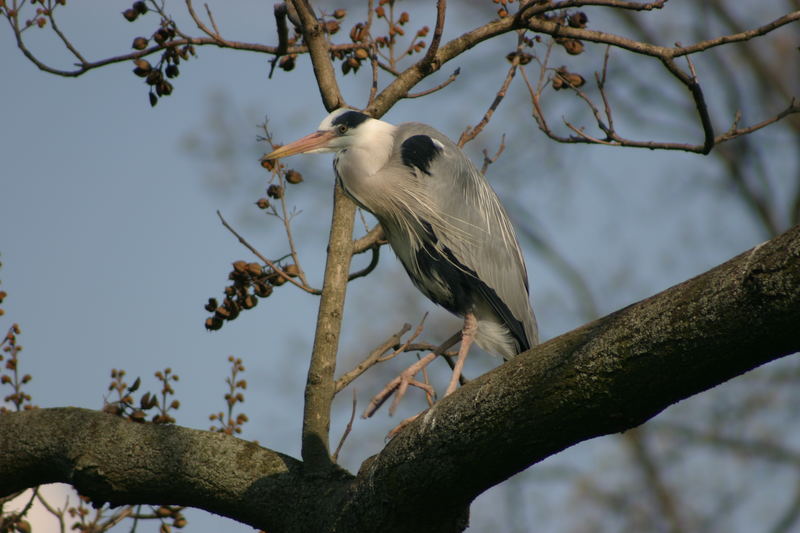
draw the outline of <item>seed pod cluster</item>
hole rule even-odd
[[[179,64],[195,54],[194,46],[190,44],[178,47],[170,44],[177,34],[175,23],[169,20],[162,20],[161,25],[149,38],[141,36],[135,38],[131,46],[135,50],[144,50],[150,45],[151,41],[163,48],[159,61],[154,65],[142,57],[135,59],[133,73],[137,76],[143,78],[148,86],[148,97],[151,106],[155,106],[158,102],[159,98],[171,95],[174,89],[171,79],[177,78],[180,74]]]
[[[259,298],[267,298],[272,294],[274,287],[282,285],[286,282],[283,276],[269,268],[264,267],[258,263],[239,260],[232,263],[232,268],[227,277],[232,283],[224,288],[225,296],[221,303],[215,298],[209,298],[204,307],[206,311],[213,314],[205,320],[205,328],[211,331],[220,329],[226,321],[236,320],[241,311],[254,308],[258,303]],[[288,264],[280,268],[291,277],[299,276],[299,267],[294,264]]]
[[[585,84],[585,79],[580,74],[569,72],[565,66],[561,66],[556,71],[551,82],[554,90],[558,90],[570,88],[578,88]]]

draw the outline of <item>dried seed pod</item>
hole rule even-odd
[[[168,78],[173,78],[178,76],[179,74],[179,69],[177,65],[173,64],[169,64],[165,69],[165,73]]]
[[[288,55],[290,56],[285,56],[281,58],[278,64],[280,68],[287,72],[293,70],[296,64],[295,57],[294,55]]]
[[[258,302],[258,298],[254,295],[248,295],[242,300],[241,304],[244,309],[251,309],[256,306]]]
[[[272,293],[273,289],[271,285],[267,283],[256,283],[254,290],[256,295],[262,298],[269,297]]]
[[[366,36],[365,28],[363,24],[359,22],[353,26],[350,32],[350,37],[353,42],[360,42],[364,40]]]
[[[295,264],[288,264],[290,265],[286,265],[283,269],[284,272],[291,277],[296,277],[298,276],[300,271],[298,266]]]
[[[143,1],[135,1],[132,7],[138,14],[145,14],[148,10],[148,9],[145,2]]]
[[[163,80],[156,86],[156,91],[159,96],[164,95],[170,95],[173,90],[173,86],[170,82]]]
[[[205,322],[205,326],[207,330],[212,331],[218,330],[222,327],[223,323],[221,319],[215,316],[208,318]]]
[[[158,44],[162,44],[169,39],[169,32],[163,28],[159,28],[153,35],[152,37]]]
[[[218,318],[224,320],[230,319],[232,313],[231,312],[228,308],[224,306],[221,306],[216,309],[215,314],[215,318]]]
[[[584,50],[584,45],[581,40],[573,39],[565,39],[560,43],[567,53],[571,55],[577,55],[581,54]]]
[[[270,204],[268,199],[262,197],[257,200],[256,205],[261,209],[265,209],[269,208]]]
[[[132,48],[138,50],[142,50],[146,48],[148,44],[148,39],[147,39],[143,37],[136,37],[133,42],[132,44]]]
[[[340,23],[336,20],[329,20],[324,23],[324,31],[331,35],[335,34],[339,31],[340,27]]]
[[[160,70],[151,70],[148,74],[146,78],[146,84],[153,86],[157,84],[163,80],[163,76]]]
[[[285,178],[288,183],[293,184],[300,184],[303,180],[302,174],[292,169],[291,169],[286,172]]]
[[[362,60],[367,59],[369,55],[366,49],[362,48],[359,48],[354,51],[354,55],[357,59]]]
[[[588,22],[588,16],[583,12],[579,11],[571,14],[567,18],[569,26],[577,28],[585,28]]]
[[[341,8],[340,9],[336,9],[333,13],[333,17],[337,19],[341,19],[345,17],[346,15],[346,10]]]
[[[214,298],[210,298],[205,306],[205,310],[209,312],[214,312],[218,306],[218,301]]]
[[[261,159],[261,166],[266,169],[266,170],[271,171],[275,168],[276,161],[275,160],[265,159]],[[273,145],[273,149],[277,149],[280,145]]]
[[[247,272],[253,276],[259,276],[263,274],[263,269],[262,267],[259,263],[253,262],[247,264]]]
[[[149,95],[149,100],[151,107],[154,107],[157,103],[158,102],[158,98],[156,94],[152,92],[150,92]]]
[[[131,8],[129,8],[122,12],[122,13],[124,17],[127,21],[131,22],[135,21],[139,14],[135,9]]]
[[[134,61],[136,68],[146,73],[147,73],[151,72],[152,68],[150,63],[147,60],[140,58]]]
[[[275,199],[279,199],[283,197],[284,193],[283,187],[273,184],[268,187],[267,192],[268,196]]]
[[[244,273],[247,269],[247,262],[246,262],[242,260],[239,260],[232,263],[233,267],[236,272]]]

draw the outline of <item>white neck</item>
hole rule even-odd
[[[391,155],[394,139],[395,126],[376,119],[369,119],[360,126],[349,147],[338,154],[340,175],[343,181],[347,184],[373,175],[386,165]]]

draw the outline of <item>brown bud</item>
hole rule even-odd
[[[346,11],[347,10],[339,8],[341,9],[336,9],[333,13],[333,17],[337,19],[341,19],[345,17],[346,15]]]
[[[293,184],[300,184],[303,180],[302,174],[294,170],[291,169],[286,172],[285,178],[288,183]]]
[[[269,171],[272,171],[275,167],[276,160],[266,159],[262,158],[260,161],[262,167]],[[278,145],[273,145],[273,148],[276,149],[280,146]]]
[[[205,306],[205,310],[209,312],[214,312],[218,306],[218,301],[214,298],[210,298]]]
[[[137,11],[138,14],[145,14],[148,10],[145,2],[143,1],[137,1],[133,4],[132,8]]]
[[[168,517],[172,515],[172,510],[168,507],[164,506],[160,506],[156,511],[156,515],[160,517]]]
[[[429,27],[427,26],[423,26],[419,31],[418,29],[417,36],[420,37],[425,37],[428,33],[429,31]]]
[[[143,37],[136,37],[133,42],[132,47],[134,49],[138,50],[142,50],[146,48],[148,44],[148,39],[147,39]]]
[[[134,422],[144,422],[146,419],[146,414],[141,410],[136,409],[138,410],[134,411],[130,416],[129,414],[129,419]]]
[[[261,197],[263,198],[259,198],[256,204],[260,209],[267,209],[270,205],[269,200],[266,198]]]
[[[255,262],[252,262],[247,264],[247,270],[251,275],[256,276],[263,274],[263,269],[261,265]]]
[[[240,260],[233,262],[232,265],[235,271],[238,272],[242,273],[246,271],[247,269],[247,262]]]
[[[130,22],[131,22],[135,21],[139,14],[135,9],[130,8],[122,12],[123,16]]]
[[[366,49],[360,48],[359,48],[354,51],[354,55],[357,59],[362,60],[367,59],[369,55]]]
[[[221,319],[225,320],[230,318],[232,313],[231,312],[227,307],[221,306],[216,309],[215,313],[215,317]]]
[[[273,184],[268,187],[267,192],[268,196],[275,199],[279,199],[283,197],[284,192],[283,187]]]
[[[173,64],[169,64],[165,69],[165,73],[168,78],[173,78],[178,76],[179,74],[179,69],[177,65]]]

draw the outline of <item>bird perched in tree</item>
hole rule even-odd
[[[432,301],[465,319],[459,355],[447,394],[456,388],[461,368],[473,340],[486,351],[508,359],[538,343],[537,325],[529,300],[529,290],[524,260],[511,223],[497,196],[483,176],[456,144],[432,127],[419,123],[406,123],[396,126],[351,109],[342,108],[333,112],[323,120],[317,131],[266,155],[263,159],[275,159],[301,153],[335,152],[334,167],[337,179],[345,192],[361,207],[372,213],[382,225],[388,241],[416,287]]]

